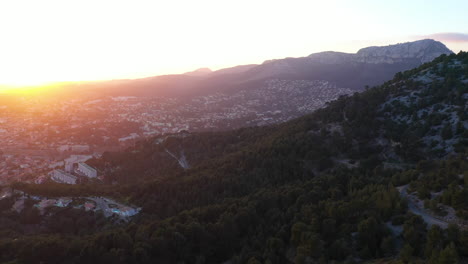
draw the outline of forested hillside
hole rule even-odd
[[[462,222],[468,219],[468,131],[468,52],[456,55],[442,56],[413,70],[397,74],[393,80],[360,93],[338,99],[312,114],[279,125],[244,129],[219,133],[185,133],[155,138],[142,142],[125,152],[107,153],[93,163],[106,177],[107,184],[75,187],[56,185],[19,185],[13,186],[32,194],[61,195],[82,195],[107,194],[143,207],[142,214],[128,224],[89,234],[67,233],[55,230],[29,236],[20,231],[7,234],[0,239],[0,261],[15,263],[284,263],[357,263],[377,260],[390,263],[452,263],[468,257],[468,228]],[[416,213],[406,194],[424,198],[427,211],[438,215],[452,208],[459,222],[448,222],[447,226],[430,223]],[[2,218],[11,217],[2,212]]]

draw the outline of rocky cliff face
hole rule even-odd
[[[374,64],[385,64],[404,63],[409,61],[413,62],[424,63],[428,62],[443,54],[451,54],[453,52],[440,42],[430,39],[416,41],[386,46],[377,46],[367,47],[359,50],[356,54],[335,52],[322,52],[309,55],[308,58],[315,62],[326,64],[337,64],[349,62],[354,62]]]
[[[377,85],[391,79],[395,73],[405,71],[417,67],[426,62],[429,62],[443,54],[453,54],[443,43],[430,39],[379,47],[369,47],[361,49],[356,54],[329,51],[312,54],[306,57],[294,58],[289,58],[266,61],[262,64],[247,71],[244,75],[239,77],[238,80],[248,81],[261,80],[271,78],[283,78],[301,80],[323,80],[335,83],[337,86],[349,88],[357,90],[362,90],[365,85]]]
[[[451,54],[453,52],[440,42],[430,39],[425,39],[418,41],[380,47],[369,47],[359,50],[355,56],[355,59],[360,62],[369,63],[393,63],[402,62],[408,59],[414,59],[420,61],[420,63],[425,63],[430,61],[443,54]]]

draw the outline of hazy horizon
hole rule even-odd
[[[344,1],[295,1],[291,3],[257,1],[253,3],[245,1],[230,3],[213,1],[164,3],[147,1],[82,1],[74,3],[59,1],[16,1],[0,4],[0,29],[5,39],[0,50],[0,70],[3,74],[0,78],[0,86],[30,86],[61,82],[93,81],[142,78],[152,76],[183,73],[206,67],[214,70],[246,64],[259,64],[266,60],[288,57],[299,57],[322,51],[336,51],[354,53],[361,48],[369,46],[382,46],[428,38],[440,41],[456,53],[460,50],[468,50],[468,36],[464,27],[468,22],[463,10],[468,9],[468,3],[453,0],[448,3],[415,1],[403,4],[368,1],[359,1],[351,3]],[[422,4],[426,8],[425,12],[417,12]]]
[[[468,0],[398,0],[278,0],[230,1],[208,0],[79,0],[0,0],[0,199],[0,264],[39,263],[166,264],[249,264],[376,263],[384,264],[435,263],[451,264],[468,263],[468,27]]]

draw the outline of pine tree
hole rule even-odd
[[[454,244],[452,242],[451,244],[447,246],[444,250],[441,251],[439,258],[439,263],[442,264],[454,264],[458,263],[458,255]]]
[[[410,246],[412,245],[406,244],[405,244],[402,249],[400,253],[400,258],[406,263],[408,263],[411,259],[414,251],[413,247]]]

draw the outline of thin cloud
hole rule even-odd
[[[464,33],[446,32],[441,32],[443,33],[438,33],[427,35],[417,36],[417,38],[426,38],[433,39],[444,42],[468,43],[468,34]]]

